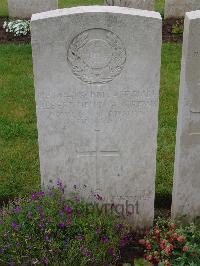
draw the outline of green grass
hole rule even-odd
[[[36,120],[35,109],[33,79],[32,68],[31,49],[30,45],[0,45],[0,107],[0,199],[4,199],[25,194],[38,188],[40,184],[37,138]],[[160,98],[159,127],[158,144],[156,192],[162,198],[167,197],[171,194],[173,170],[176,124],[177,102],[181,53],[181,45],[173,44],[164,44],[162,51],[161,85]]]
[[[163,44],[162,53],[161,79],[160,96],[159,123],[158,145],[157,162],[157,170],[156,191],[159,199],[169,198],[169,196],[171,193],[172,185],[173,169],[174,155],[175,143],[177,115],[177,103],[178,99],[179,79],[180,70],[181,54],[181,44]]]
[[[59,6],[60,8],[67,7],[71,7],[81,5],[99,5],[103,4],[104,1],[102,0],[59,0]]]
[[[61,8],[65,7],[69,7],[81,5],[92,5],[99,4],[97,5],[103,4],[104,1],[102,0],[59,0],[59,7]],[[8,16],[7,4],[7,0],[0,0],[0,16]],[[164,0],[155,0],[155,10],[163,14],[164,6]]]
[[[0,0],[0,16],[8,16],[7,1],[8,0]]]
[[[0,45],[0,119],[0,199],[4,198],[5,199],[36,189],[39,185],[39,169],[38,156],[37,137],[35,109],[32,68],[31,49],[30,45],[24,45],[20,46],[14,45]]]
[[[162,16],[163,18],[164,16],[164,0],[155,0],[155,11],[159,12]]]

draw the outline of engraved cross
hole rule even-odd
[[[78,158],[83,157],[95,157],[96,161],[96,178],[100,177],[99,176],[99,166],[98,162],[100,157],[119,157],[120,155],[120,151],[118,150],[113,150],[115,149],[109,150],[103,150],[99,149],[99,137],[100,131],[101,130],[97,129],[95,131],[95,148],[94,150],[86,151],[77,151],[77,154]]]

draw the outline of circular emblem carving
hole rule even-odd
[[[93,83],[106,83],[114,79],[118,75],[119,75],[123,68],[126,60],[126,52],[121,40],[120,40],[118,36],[110,31],[103,29],[91,29],[81,33],[73,39],[69,47],[67,57],[70,65],[74,74],[81,80],[90,84]]]

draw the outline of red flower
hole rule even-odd
[[[182,250],[185,252],[188,252],[189,251],[189,247],[188,246],[184,246]]]
[[[160,249],[163,250],[165,249],[165,245],[164,244],[160,244]]]
[[[183,243],[186,241],[184,237],[182,236],[178,236],[177,239],[178,242]]]
[[[176,226],[176,224],[172,223],[169,225],[169,229],[171,230],[175,230]]]
[[[175,239],[177,239],[178,235],[179,234],[175,233],[171,236]]]
[[[157,236],[159,236],[161,231],[159,229],[155,229],[154,234]]]
[[[171,252],[171,248],[172,247],[168,246],[167,247],[166,246],[164,250],[167,256],[170,256]]]
[[[153,257],[151,256],[153,255],[150,255],[146,256],[146,259],[150,262],[151,262]]]
[[[149,251],[150,250],[152,249],[152,245],[151,244],[147,244],[146,247]]]

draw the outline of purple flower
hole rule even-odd
[[[78,240],[83,240],[85,238],[81,235],[77,235],[76,238]]]
[[[108,255],[109,253],[112,257],[113,256],[115,255],[115,251],[113,247],[109,247],[107,251],[108,251]]]
[[[51,223],[52,221],[52,217],[48,217],[47,221],[49,222],[47,223]]]
[[[83,246],[81,246],[80,249],[81,253],[85,256],[87,257],[91,257],[92,253]]]
[[[101,229],[100,228],[96,228],[96,233],[99,234],[101,233]]]
[[[64,216],[64,212],[61,210],[59,210],[59,214],[60,216]]]
[[[57,187],[60,191],[64,193],[64,186],[62,182],[62,180],[58,179],[57,183]]]
[[[31,199],[34,201],[38,200],[38,195],[35,193],[34,192],[31,196]]]
[[[63,221],[61,221],[58,225],[59,228],[63,229],[65,226],[65,222]]]
[[[49,242],[49,236],[47,235],[45,235],[45,241]]]
[[[49,263],[47,258],[44,258],[43,261],[44,265],[48,265]]]
[[[117,224],[116,226],[116,230],[119,231],[121,231],[123,228],[124,227],[123,224]]]
[[[5,247],[8,248],[11,246],[10,242],[9,244],[8,242]]]
[[[0,220],[0,225],[4,224],[3,223],[3,220]]]
[[[36,208],[39,212],[40,211],[42,210],[42,206],[41,205],[37,205]]]
[[[78,196],[74,196],[74,200],[77,202],[80,202],[80,197]]]
[[[15,214],[19,214],[21,210],[21,209],[18,205],[15,209]]]
[[[81,210],[79,208],[77,211],[77,215],[80,216],[81,214]]]
[[[1,248],[0,251],[2,254],[5,252],[5,248]]]
[[[103,236],[101,239],[103,243],[108,243],[109,242],[109,238],[107,236]]]
[[[122,247],[126,246],[128,244],[129,240],[128,236],[125,236],[121,239],[120,240],[119,245]]]
[[[71,207],[67,206],[64,208],[64,210],[66,213],[67,214],[72,214],[73,210]]]
[[[91,257],[92,253],[90,251],[86,251],[85,254],[86,257]]]
[[[36,194],[40,197],[41,197],[45,196],[45,192],[41,191],[40,191]]]
[[[39,223],[38,225],[39,229],[42,229],[40,230],[44,229],[44,224],[43,223]]]
[[[11,223],[11,226],[15,231],[18,227],[18,225],[15,221]]]

